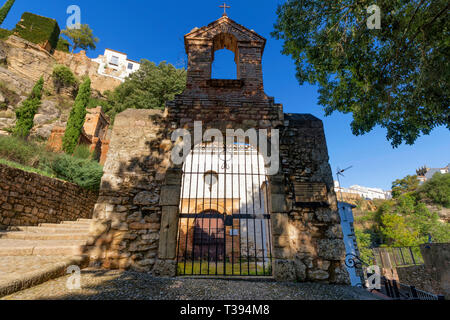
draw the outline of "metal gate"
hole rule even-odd
[[[268,211],[268,184],[265,172],[264,158],[250,145],[237,143],[230,145],[210,143],[197,145],[186,159],[183,168],[183,176],[180,205],[180,211],[177,252],[177,275],[262,276],[272,276],[272,261],[270,215]]]

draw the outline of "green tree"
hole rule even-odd
[[[442,174],[437,171],[430,180],[426,181],[417,191],[417,196],[421,199],[432,202],[450,209],[450,173]]]
[[[41,77],[36,83],[27,99],[22,103],[21,107],[16,110],[16,124],[13,133],[14,136],[19,137],[26,138],[29,134],[30,131],[33,126],[34,117],[41,104],[42,91],[44,83],[43,77]]]
[[[96,49],[96,45],[99,41],[98,37],[94,37],[92,29],[87,24],[83,24],[78,27],[80,28],[66,29],[61,32],[72,42],[72,49],[71,53],[73,53],[76,49],[80,48],[86,50],[90,49],[94,50]]]
[[[11,9],[15,2],[15,0],[8,0],[0,9],[0,25],[3,24],[3,23]]]
[[[402,143],[413,144],[421,134],[428,134],[436,127],[443,125],[450,129],[450,96],[449,87],[450,77],[449,40],[450,20],[448,16],[449,0],[379,0],[375,2],[355,0],[338,0],[334,1],[312,0],[289,0],[277,8],[278,19],[272,34],[275,38],[284,40],[283,54],[292,56],[297,68],[297,79],[301,85],[306,82],[319,85],[319,102],[324,108],[325,114],[329,115],[336,111],[353,114],[352,130],[355,135],[361,135],[371,131],[377,125],[387,129],[387,138],[395,148]],[[367,13],[367,7],[372,4],[377,4],[381,11],[381,29],[370,30],[366,24],[372,13]]]
[[[113,119],[115,115],[129,108],[138,109],[164,109],[166,102],[174,99],[175,95],[180,93],[185,89],[186,83],[186,71],[183,69],[177,69],[172,65],[162,61],[158,66],[154,63],[146,60],[142,60],[140,69],[134,73],[129,77],[118,87],[113,92],[108,95],[108,101],[111,109],[106,110],[109,116]]]
[[[71,70],[71,69],[63,65],[56,65],[53,70],[52,76],[55,89],[56,89],[58,94],[62,88],[67,87],[75,87],[78,85],[78,81]]]
[[[419,180],[418,180],[416,175],[409,175],[404,178],[395,180],[392,184],[392,196],[393,198],[397,198],[402,194],[409,192],[413,192],[416,191],[419,185]]]
[[[87,79],[82,83],[80,87],[73,107],[70,113],[67,125],[63,139],[63,150],[69,154],[73,154],[74,151],[78,143],[79,139],[84,123],[87,111],[86,110],[86,106],[88,105],[91,93],[91,82],[89,78],[85,78]]]
[[[417,245],[421,243],[418,238],[419,232],[409,227],[404,217],[398,214],[392,213],[387,213],[382,215],[381,219],[382,221],[381,231],[383,235],[385,242],[388,246],[396,246],[400,247]]]

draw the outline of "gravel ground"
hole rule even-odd
[[[156,278],[148,274],[125,271],[116,271],[92,269],[82,269],[81,283],[82,289],[69,291],[66,286],[68,276],[52,280],[32,288],[2,298],[2,300],[35,300],[40,299],[61,300],[113,300],[120,299],[127,300],[131,299],[148,300],[365,300],[377,298],[363,289],[347,286],[321,284],[315,283],[285,283],[254,281],[183,278]]]

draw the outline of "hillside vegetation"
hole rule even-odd
[[[367,201],[362,199],[354,210],[355,222],[355,230],[359,246],[364,256],[364,248],[380,247],[416,246],[428,242],[430,237],[433,242],[450,242],[450,224],[438,215],[438,209],[450,208],[450,173],[444,174],[437,173],[429,180],[420,186],[416,176],[410,176],[394,181],[393,186],[393,200],[378,200],[371,202],[376,207],[368,210]]]

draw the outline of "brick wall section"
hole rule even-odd
[[[63,221],[72,221],[82,218],[92,218],[92,211],[97,200],[97,193],[85,190],[74,184],[13,168],[0,164],[0,228],[5,228],[8,226],[35,226],[41,223],[59,223]]]

